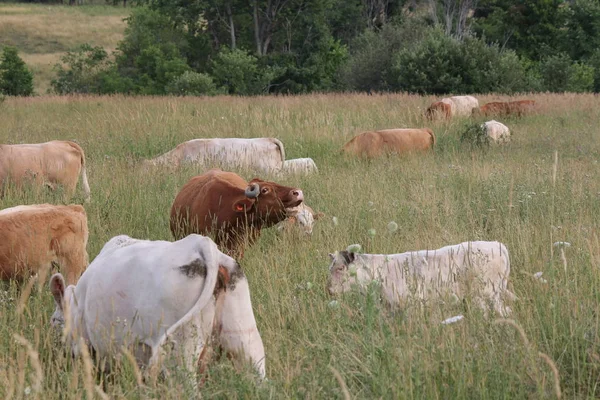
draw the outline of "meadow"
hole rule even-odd
[[[519,119],[497,119],[511,128],[512,143],[500,147],[478,148],[459,142],[460,135],[471,119],[429,123],[421,115],[434,98],[396,94],[392,95],[316,95],[292,97],[216,98],[47,97],[8,99],[0,105],[0,143],[28,143],[59,139],[76,140],[86,152],[92,202],[86,206],[90,233],[88,252],[92,261],[106,241],[118,233],[138,238],[172,240],[167,220],[172,202],[181,185],[203,171],[192,166],[170,172],[160,168],[144,171],[137,167],[140,160],[161,154],[188,139],[210,137],[277,137],[284,142],[287,158],[313,157],[320,174],[303,177],[261,176],[304,189],[306,203],[327,215],[316,222],[312,237],[266,229],[257,244],[248,250],[241,264],[249,280],[254,311],[266,351],[267,382],[258,383],[250,367],[237,371],[225,356],[210,366],[200,393],[206,398],[507,399],[567,398],[578,399],[598,397],[600,377],[600,241],[598,237],[600,206],[600,112],[595,95],[526,95],[539,103],[539,113]],[[412,304],[401,310],[385,307],[374,288],[368,294],[350,293],[333,300],[325,290],[329,261],[328,254],[358,242],[369,253],[389,253],[436,248],[469,240],[497,240],[506,244],[511,256],[510,288],[518,297],[510,321],[487,318],[471,302]],[[0,285],[0,398],[29,398],[52,399],[102,397],[135,399],[152,398],[186,399],[196,395],[182,371],[172,370],[164,379],[139,386],[134,367],[124,358],[117,375],[97,379],[84,360],[67,358],[48,323],[55,306],[46,282],[19,289],[13,282]],[[354,135],[364,130],[430,126],[438,137],[434,152],[366,161],[341,156],[340,147]],[[60,194],[9,193],[0,202],[0,209],[20,204],[62,201]],[[464,320],[444,326],[442,320],[462,313]],[[477,96],[480,102],[509,99],[505,96]],[[559,240],[572,244],[562,252],[552,244]],[[237,171],[248,180],[257,175],[243,170]],[[79,186],[74,202],[83,202],[83,194]],[[387,230],[391,220],[399,225],[396,231]],[[545,282],[533,277],[541,271]]]
[[[88,43],[94,46],[102,46],[109,54],[116,48],[119,41],[123,38],[123,33],[127,23],[123,20],[129,15],[129,8],[107,6],[103,2],[97,5],[92,4],[81,6],[29,4],[17,3],[0,3],[0,48],[4,46],[15,46],[19,51],[19,56],[24,60],[34,76],[34,87],[37,94],[45,94],[51,87],[51,81],[55,76],[54,65],[59,63],[62,55],[84,43]]]

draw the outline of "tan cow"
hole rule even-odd
[[[357,156],[371,158],[380,156],[387,153],[396,153],[401,154],[409,152],[426,150],[430,149],[434,146],[436,139],[432,130],[428,128],[420,129],[394,129],[366,132],[360,134],[356,136],[344,145],[342,151],[348,154],[352,154]]]
[[[0,210],[0,279],[13,279],[21,281],[27,278],[27,274],[41,273],[42,277],[49,271],[53,262],[58,263],[69,283],[75,284],[88,264],[88,255],[86,249],[88,238],[87,216],[84,208],[80,205],[62,205],[41,204],[37,205],[24,205]]]
[[[46,185],[53,189],[59,184],[64,186],[66,194],[71,197],[74,193],[80,173],[87,202],[90,198],[90,189],[87,177],[84,150],[77,144],[70,141],[51,141],[46,143],[32,144],[0,145],[0,192],[7,181],[13,182],[17,187],[21,187],[23,183],[29,181],[41,186]]]

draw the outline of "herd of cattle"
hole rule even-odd
[[[247,360],[265,378],[265,352],[252,309],[248,283],[237,261],[243,257],[245,248],[255,242],[262,230],[277,225],[279,229],[297,225],[310,234],[315,219],[323,216],[307,206],[302,189],[255,178],[248,182],[239,175],[216,168],[240,167],[258,172],[278,174],[317,173],[317,166],[311,158],[286,160],[283,144],[275,138],[227,139],[193,139],[156,158],[144,161],[141,168],[178,167],[184,163],[197,163],[211,170],[190,179],[174,198],[170,213],[170,229],[175,242],[141,240],[122,235],[110,239],[90,265],[87,252],[88,226],[85,208],[80,205],[23,205],[0,210],[0,279],[22,281],[36,273],[41,282],[57,263],[61,270],[50,278],[50,288],[56,304],[51,325],[63,328],[73,355],[79,354],[82,346],[88,346],[97,357],[107,358],[120,352],[122,346],[130,347],[140,366],[149,367],[159,365],[167,348],[178,348],[189,371],[203,370],[209,358],[208,344],[218,346],[233,355],[235,360]],[[383,298],[395,305],[414,299],[426,300],[444,293],[459,297],[472,296],[486,314],[492,309],[503,317],[511,313],[504,301],[516,298],[507,288],[510,266],[509,253],[503,243],[476,241],[430,250],[393,254],[367,254],[346,250],[330,254],[328,290],[332,295],[350,290],[353,285],[364,289],[375,281],[380,284]],[[0,196],[9,185],[18,191],[26,184],[36,188],[63,186],[67,197],[73,196],[80,175],[87,203],[90,199],[84,152],[80,145],[67,141],[53,141],[39,144],[0,145]],[[416,129],[391,129],[361,133],[345,144],[342,150],[349,155],[374,157],[387,153],[400,153],[430,149],[437,141],[431,128]],[[426,111],[426,118],[465,116],[475,114],[493,115],[523,114],[533,109],[533,101],[490,103],[480,107],[473,96],[456,96],[433,103]],[[488,121],[483,126],[494,141],[508,141],[508,128],[496,121]]]

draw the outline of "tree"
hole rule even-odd
[[[13,96],[29,96],[33,94],[33,78],[32,74],[27,67],[24,61],[18,56],[18,50],[14,47],[6,46],[3,50],[2,57],[0,60],[0,93]]]

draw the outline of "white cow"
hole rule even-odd
[[[510,132],[509,128],[505,125],[495,120],[485,122],[480,127],[485,131],[486,135],[490,138],[490,140],[496,143],[505,143],[510,141]]]
[[[78,339],[82,338],[100,357],[116,355],[122,346],[130,347],[140,366],[153,366],[158,364],[168,342],[174,342],[188,369],[193,373],[212,333],[219,345],[236,356],[242,356],[254,365],[261,377],[265,378],[265,355],[262,340],[257,328],[251,303],[248,283],[238,263],[232,258],[220,252],[210,238],[194,234],[175,242],[139,240],[122,235],[109,240],[75,286],[66,287],[62,275],[56,274],[51,278],[50,287],[56,303],[56,309],[51,324],[72,327],[68,333],[73,354],[79,355]]]
[[[470,117],[472,114],[472,110],[479,107],[479,102],[475,97],[471,96],[453,96],[451,97],[442,99],[441,102],[444,103],[449,104],[451,109],[451,116],[465,116]]]
[[[281,172],[284,174],[292,174],[309,175],[314,173],[318,173],[318,169],[315,162],[312,158],[299,158],[297,159],[285,160]]]
[[[226,169],[236,167],[262,172],[275,172],[281,170],[285,159],[284,147],[280,140],[273,138],[255,138],[251,139],[237,138],[210,138],[208,139],[195,139],[180,144],[174,149],[153,159],[144,161],[145,166],[151,166],[164,165],[172,167],[179,167],[185,163],[193,163],[209,168],[217,167]]]
[[[328,289],[331,294],[349,291],[354,283],[364,289],[371,281],[378,280],[382,286],[382,292],[386,300],[393,305],[397,305],[410,296],[425,300],[442,293],[453,294],[462,299],[469,292],[473,291],[481,307],[487,312],[486,298],[491,301],[496,312],[504,316],[510,313],[510,308],[504,306],[503,297],[512,299],[516,297],[506,288],[510,269],[509,255],[505,246],[499,242],[474,241],[462,243],[433,250],[416,251],[397,254],[362,254],[349,251],[342,251],[331,254],[330,277]]]

